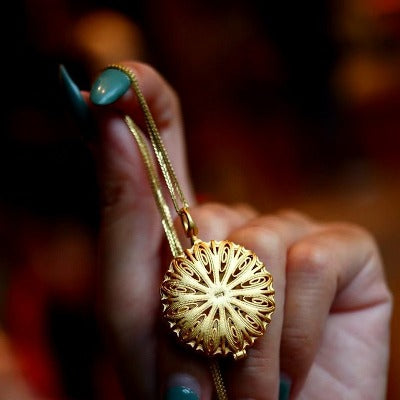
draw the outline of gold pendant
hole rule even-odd
[[[209,356],[233,354],[235,360],[245,357],[247,347],[251,346],[257,338],[263,335],[270,320],[275,307],[272,277],[258,257],[251,251],[230,241],[219,241],[203,242],[197,239],[192,247],[184,251],[184,255],[173,258],[161,284],[161,298],[164,316],[180,341]]]
[[[161,221],[172,253],[174,257],[163,279],[160,290],[164,317],[181,342],[209,356],[232,354],[235,360],[245,357],[247,349],[256,339],[264,334],[275,308],[272,277],[258,257],[251,251],[230,241],[217,241],[203,242],[197,238],[197,228],[188,210],[188,203],[185,198],[158,130],[134,73],[126,67],[117,65],[107,67],[121,70],[129,77],[143,112],[150,141],[175,210],[180,217],[186,236],[191,239],[192,247],[184,251],[176,233],[168,205],[163,195],[162,187],[151,155],[148,148],[146,138],[130,117],[126,115],[124,119],[136,142],[148,174],[155,201],[160,213]],[[210,363],[211,371],[219,400],[227,400],[227,395],[218,363],[213,358]]]

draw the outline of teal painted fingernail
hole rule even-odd
[[[184,386],[175,386],[167,389],[167,391],[165,395],[165,400],[199,400],[199,398],[197,394],[189,388],[188,388]]]
[[[93,103],[97,105],[107,105],[112,103],[118,100],[129,88],[131,84],[130,78],[126,74],[120,70],[112,68],[110,68],[103,71],[97,79],[93,85],[90,94],[90,98]]]
[[[188,374],[182,373],[176,373],[168,378],[167,388],[165,393],[164,400],[199,400],[200,396],[200,386],[197,380],[192,376]]]
[[[287,375],[282,373],[280,376],[279,393],[279,400],[288,400],[290,396],[291,384],[292,384],[291,380]]]
[[[68,103],[71,108],[74,115],[83,123],[87,124],[90,118],[89,113],[89,109],[87,104],[83,98],[78,87],[72,79],[64,66],[65,65],[60,65],[59,68],[60,80],[66,96]]]

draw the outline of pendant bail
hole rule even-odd
[[[198,230],[197,226],[187,208],[184,207],[179,210],[179,215],[186,235],[191,241],[192,245],[194,244],[197,239]]]

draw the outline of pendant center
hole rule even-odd
[[[227,291],[226,288],[225,288],[221,286],[217,286],[212,289],[210,293],[212,300],[213,303],[217,305],[222,304],[224,304],[227,300],[229,296]]]

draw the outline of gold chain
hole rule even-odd
[[[161,186],[157,173],[154,167],[153,161],[146,142],[144,135],[129,116],[125,116],[125,121],[128,127],[137,143],[141,155],[146,168],[156,203],[160,213],[163,227],[172,253],[174,257],[183,256],[183,251],[182,247],[177,237],[176,231],[174,227],[170,211],[162,193]]]
[[[210,365],[211,372],[216,390],[218,398],[218,400],[228,400],[227,394],[222,375],[219,365],[217,361],[211,360]]]
[[[147,103],[141,91],[136,75],[129,69],[123,66],[113,64],[108,67],[118,69],[125,73],[130,79],[134,90],[145,117],[146,124],[151,142],[152,145],[161,170],[172,199],[176,211],[179,215],[182,209],[187,209],[189,206],[184,196],[171,163],[160,135]]]
[[[129,69],[120,65],[112,64],[107,68],[114,68],[122,71],[130,78],[133,88],[145,117],[146,125],[152,146],[176,211],[180,217],[187,236],[191,238],[192,242],[196,241],[197,230],[196,226],[188,210],[189,206],[184,196],[169,158],[147,103],[141,91],[136,75]],[[183,250],[176,233],[169,208],[162,192],[162,187],[151,155],[144,135],[131,118],[127,114],[124,119],[137,144],[148,174],[155,201],[160,213],[163,227],[172,253],[175,258],[183,255]],[[226,400],[228,399],[222,375],[217,361],[211,360],[210,365],[211,373],[217,394],[218,400]]]

